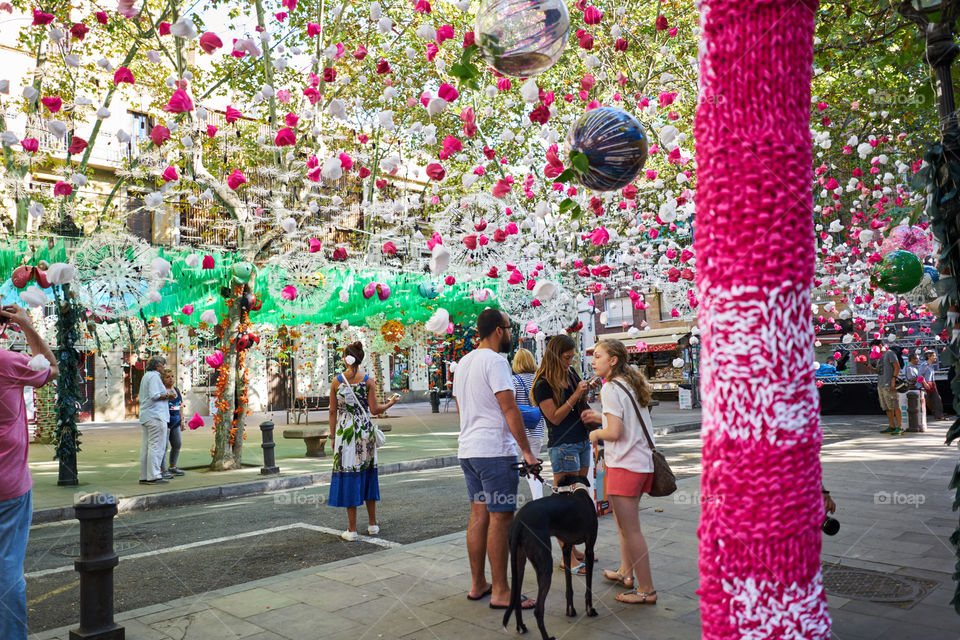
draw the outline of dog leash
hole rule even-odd
[[[547,484],[540,475],[543,461],[538,459],[538,463],[534,465],[527,464],[526,461],[522,461],[511,464],[511,468],[518,471],[520,477],[532,477],[539,481],[545,485]]]

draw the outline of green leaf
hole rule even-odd
[[[581,175],[586,174],[589,170],[589,158],[583,153],[575,150],[570,152],[570,159],[574,169]]]
[[[570,168],[565,170],[558,176],[554,180],[555,183],[567,183],[575,177],[576,173],[574,169]]]
[[[574,220],[579,219],[582,215],[582,208],[571,198],[566,198],[559,204],[559,211],[561,215],[569,213]]]

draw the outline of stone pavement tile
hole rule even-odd
[[[246,640],[287,640],[281,636],[269,631],[265,631],[260,633],[256,634],[245,639]],[[129,636],[125,640],[138,640]]]
[[[323,611],[319,608],[302,604],[297,604],[281,609],[259,614],[246,619],[257,626],[259,630],[267,630],[280,635],[291,640],[315,640],[356,627],[356,623],[352,620],[335,614]],[[211,640],[217,636],[210,636],[207,640]]]
[[[265,611],[279,609],[297,603],[296,599],[262,588],[256,588],[213,599],[207,600],[206,604],[241,618],[245,618]]]
[[[400,599],[409,606],[418,606],[462,592],[465,599],[469,587],[469,580],[459,577],[438,581],[407,575],[400,575],[395,577],[369,584],[365,588],[374,589],[378,594],[393,597]]]
[[[309,605],[326,612],[332,612],[377,598],[382,594],[372,588],[378,583],[372,583],[362,587],[353,587],[328,579],[314,577],[318,580],[314,583],[299,580],[288,588],[283,586],[271,587],[269,590],[287,597],[294,598],[300,602]]]
[[[388,568],[380,566],[370,565],[364,562],[362,558],[358,558],[351,564],[342,565],[335,568],[318,571],[317,575],[353,586],[361,586],[377,580],[386,579],[400,574]]]
[[[504,640],[506,636],[501,628],[495,631],[456,619],[451,619],[428,628],[419,630],[403,636],[404,640],[447,640],[455,638],[474,640]]]
[[[153,623],[150,627],[169,636],[174,640],[208,640],[215,638],[224,640],[246,638],[263,631],[264,629],[239,618],[230,615],[224,612],[212,610],[204,610],[181,617],[167,619]]]
[[[960,636],[956,623],[950,628],[942,627],[938,628],[916,623],[901,622],[892,623],[886,627],[885,631],[876,637],[876,640],[958,640]]]
[[[590,625],[594,629],[627,637],[655,638],[658,640],[670,638],[686,640],[698,640],[701,636],[698,612],[688,612],[682,620],[671,616],[671,612],[661,609],[661,602],[665,601],[662,596],[657,605],[626,605],[612,600],[611,615],[592,619]],[[598,632],[597,637],[602,637]]]
[[[439,543],[435,545],[419,545],[415,547],[405,548],[404,551],[410,554],[423,557],[450,560],[463,559],[467,558],[466,542],[462,540],[457,542],[443,543]]]
[[[168,607],[163,610],[137,617],[137,619],[144,624],[151,625],[156,622],[182,617],[195,613],[210,609],[204,602],[196,601],[185,605],[172,607]]]
[[[846,609],[856,601],[851,601],[851,603],[839,609],[830,610],[830,616],[832,620],[832,630],[834,637],[840,640],[874,640],[887,630],[892,623],[890,619],[874,615],[860,613]]]
[[[119,622],[133,618],[140,618],[144,616],[165,611],[172,607],[166,603],[162,603],[138,609],[114,614],[114,621]]]
[[[406,554],[402,554],[389,564],[389,569],[397,573],[410,575],[415,577],[429,579],[444,578],[469,573],[469,563],[457,562],[450,562],[449,560],[418,557]]]
[[[381,597],[366,603],[352,606],[338,611],[337,615],[352,619],[362,626],[366,633],[374,638],[383,633],[400,636],[449,620],[451,616],[439,613],[415,606],[393,597]]]
[[[117,623],[125,628],[125,636],[126,640],[170,640],[174,637],[146,625],[137,620],[127,620]]]

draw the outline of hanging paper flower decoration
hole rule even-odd
[[[202,417],[196,412],[193,417],[189,420],[188,425],[191,430],[195,430],[200,427],[204,426],[204,421]]]
[[[283,288],[281,292],[281,296],[284,300],[291,301],[297,298],[297,288],[291,285],[288,285]]]
[[[247,183],[247,180],[243,173],[238,169],[233,171],[227,179],[227,183],[230,189],[234,190],[238,189],[242,185]]]

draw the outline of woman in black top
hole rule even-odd
[[[582,380],[571,367],[575,354],[575,343],[569,337],[560,335],[551,338],[547,345],[543,358],[534,378],[533,389],[534,401],[543,413],[548,432],[548,445],[555,486],[567,475],[587,476],[592,452],[588,436],[588,429],[581,418],[581,413],[589,408],[584,397],[590,388],[590,384]],[[574,548],[573,552],[578,562],[583,560],[583,554]]]

